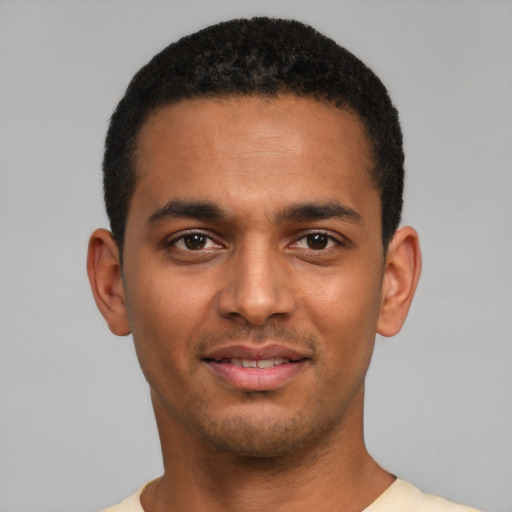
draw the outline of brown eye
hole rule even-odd
[[[187,249],[192,250],[200,250],[204,248],[207,242],[208,237],[200,233],[193,233],[183,237],[183,242]]]
[[[317,250],[325,249],[329,242],[329,238],[327,235],[320,233],[315,233],[313,234],[307,235],[306,240],[307,244],[310,249]]]

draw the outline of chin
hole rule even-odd
[[[336,429],[337,421],[331,417],[322,423],[307,421],[303,414],[292,418],[285,419],[279,418],[263,418],[259,421],[255,421],[254,415],[232,417],[218,424],[211,422],[204,426],[202,436],[216,451],[250,461],[262,464],[269,460],[275,461],[276,457],[284,459],[300,451],[321,445],[329,438],[329,434]]]

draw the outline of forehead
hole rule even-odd
[[[341,198],[327,196],[342,193],[344,202],[356,201],[357,194],[370,189],[375,193],[371,177],[372,160],[370,146],[362,124],[356,115],[328,103],[290,95],[274,98],[252,97],[203,98],[183,101],[162,107],[153,113],[140,131],[135,155],[138,180],[133,199],[136,204],[142,198],[154,206],[172,199],[206,199],[228,204],[242,195],[245,202],[253,200],[262,206],[266,199],[270,207],[275,201],[298,200],[337,200]]]
[[[144,150],[154,151],[159,143],[158,137],[168,134],[177,137],[175,149],[182,148],[184,152],[199,143],[201,147],[210,142],[220,143],[223,139],[228,147],[232,136],[236,134],[237,144],[241,144],[240,136],[244,136],[246,145],[252,145],[257,137],[262,142],[276,136],[287,140],[290,150],[294,144],[296,150],[300,151],[307,142],[319,143],[327,149],[331,149],[330,154],[334,158],[338,152],[332,150],[341,143],[360,149],[368,158],[367,164],[371,165],[370,159],[371,147],[362,124],[356,114],[345,109],[341,109],[328,102],[288,94],[276,97],[252,96],[208,98],[198,98],[176,102],[159,108],[151,114],[140,130],[136,147],[137,156],[145,156]]]

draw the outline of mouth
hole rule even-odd
[[[269,391],[278,389],[283,387],[296,377],[304,370],[311,359],[293,350],[278,346],[270,346],[257,350],[242,346],[232,346],[216,351],[201,360],[213,374],[229,387],[244,391]]]
[[[260,359],[246,359],[236,358],[224,359],[219,361],[210,359],[211,362],[216,363],[229,364],[233,365],[237,367],[266,369],[298,361],[293,361],[288,358],[278,357],[280,358]]]

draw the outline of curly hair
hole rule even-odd
[[[251,95],[274,96],[292,94],[329,102],[339,108],[349,110],[357,115],[364,127],[372,149],[373,167],[371,171],[372,180],[380,194],[382,218],[382,239],[385,248],[399,225],[403,201],[404,163],[402,136],[397,112],[383,83],[369,68],[351,53],[314,29],[297,21],[258,17],[250,19],[235,19],[208,27],[167,46],[135,74],[111,118],[106,140],[103,166],[104,198],[112,232],[118,246],[122,249],[128,208],[137,180],[134,156],[138,133],[150,114],[160,107],[187,98]]]

